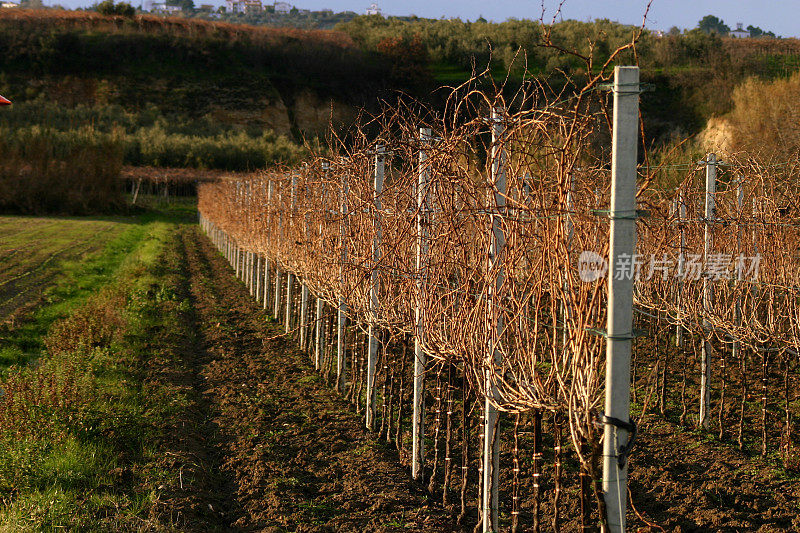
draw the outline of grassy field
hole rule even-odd
[[[288,504],[294,524],[312,526],[326,523],[345,531],[389,530],[408,521],[403,531],[425,531],[429,518],[443,527],[448,522],[442,509],[430,509],[399,463],[368,435],[345,403],[319,380],[293,379],[310,371],[307,360],[276,334],[281,330],[256,306],[211,244],[191,225],[193,206],[172,204],[164,211],[127,219],[68,219],[4,218],[3,263],[4,281],[34,270],[40,273],[41,298],[16,313],[16,322],[0,341],[8,353],[24,338],[29,351],[5,361],[0,386],[0,531],[137,531],[256,530],[287,523],[284,508]],[[285,483],[315,483],[316,476],[327,479],[325,493],[309,500],[285,501]],[[302,457],[317,473],[308,476],[287,465],[278,450],[301,450],[306,442],[316,442]],[[381,503],[381,513],[349,513],[344,509],[375,499]],[[298,399],[297,411],[275,413],[276,399],[289,395]],[[328,468],[357,473],[342,487]],[[75,252],[68,260],[46,259],[67,248]],[[321,417],[315,423],[300,423],[313,413]],[[335,457],[328,456],[332,445],[342,451]],[[271,430],[273,416],[282,422]],[[382,484],[368,482],[377,474]]]
[[[174,205],[171,213],[148,213],[135,217],[99,219],[7,217],[0,219],[1,282],[4,291],[3,324],[0,339],[2,393],[0,406],[0,531],[39,531],[59,528],[104,530],[133,529],[133,521],[140,520],[149,493],[136,491],[123,479],[125,466],[142,458],[149,433],[142,428],[152,426],[146,412],[158,417],[159,411],[147,411],[141,400],[136,362],[141,355],[137,349],[149,323],[148,307],[160,300],[151,298],[152,271],[170,234],[187,218],[188,210]]]
[[[5,216],[0,219],[0,371],[5,367],[29,363],[40,355],[48,328],[55,322],[66,317],[102,287],[114,281],[130,258],[148,239],[154,227],[165,223],[161,215],[147,214],[139,216],[99,218],[53,218]]]
[[[110,257],[107,247],[116,247],[131,239],[136,230],[135,218],[82,219],[78,218],[53,218],[0,216],[0,336],[3,341],[0,350],[0,368],[13,364],[26,363],[41,347],[41,337],[53,320],[66,314],[99,281],[84,275],[93,269],[95,277],[104,278],[110,275],[118,258]]]

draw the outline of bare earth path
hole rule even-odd
[[[175,280],[188,279],[182,288],[176,281],[176,290],[190,302],[192,309],[182,312],[186,328],[174,359],[168,361],[155,356],[150,368],[151,378],[169,382],[190,400],[182,415],[164,423],[170,424],[165,460],[183,472],[184,488],[165,491],[159,515],[181,513],[178,523],[190,530],[301,531],[449,531],[449,517],[439,508],[428,506],[424,491],[410,479],[395,454],[370,438],[360,421],[334,393],[315,378],[307,360],[255,304],[218,253],[196,228],[186,227],[181,233],[167,262]]]

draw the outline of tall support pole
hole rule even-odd
[[[250,251],[249,276],[249,280],[251,297],[255,298],[256,289],[256,285],[257,271],[256,267],[257,253]]]
[[[377,145],[376,150],[374,176],[374,204],[375,212],[373,220],[374,226],[374,234],[372,252],[372,258],[373,262],[371,275],[370,298],[370,312],[372,319],[368,327],[369,345],[367,371],[366,400],[366,427],[370,430],[375,430],[375,392],[374,387],[379,346],[377,327],[375,323],[380,308],[379,299],[379,280],[378,267],[381,257],[381,198],[383,186],[385,165],[383,145]]]
[[[737,254],[741,255],[742,227],[741,223],[744,195],[743,184],[743,180],[740,176],[737,182],[737,215],[738,215],[736,240],[737,244]],[[737,268],[737,298],[735,310],[735,326],[741,326],[742,318],[742,299],[741,292],[738,290],[743,280],[743,268]],[[738,335],[734,338],[732,348],[732,354],[734,361],[739,359],[741,351],[741,344]]]
[[[574,235],[574,228],[571,215],[573,209],[574,177],[573,172],[568,175],[569,182],[566,197],[566,210],[564,222],[564,229],[567,240],[567,250],[568,258],[567,265],[571,262],[570,256],[572,251],[572,242]],[[569,336],[569,330],[568,325],[572,311],[570,303],[564,298],[562,301],[562,325],[563,329],[562,334],[562,356],[565,363],[569,360],[568,346]],[[569,292],[566,276],[563,282],[563,288],[565,297]]]
[[[305,351],[306,349],[307,329],[309,289],[305,281],[301,281],[301,294],[300,319],[300,342],[301,348]]]
[[[260,254],[256,254],[256,259],[254,277],[255,292],[254,297],[257,303],[261,301],[262,268],[262,259]]]
[[[280,268],[280,264],[276,261],[275,268],[275,276],[273,306],[273,318],[276,322],[280,323],[280,314],[282,277],[282,273]]]
[[[684,345],[684,334],[682,304],[682,297],[684,282],[686,245],[685,238],[685,232],[686,204],[683,197],[683,190],[679,189],[676,208],[678,216],[678,222],[680,234],[680,244],[677,268],[678,284],[678,291],[677,298],[678,312],[676,330],[676,346],[680,348]]]
[[[710,387],[711,375],[710,356],[711,346],[707,338],[710,325],[708,317],[713,305],[713,287],[707,271],[703,271],[703,307],[704,311],[703,324],[706,339],[703,341],[701,353],[700,427],[708,429],[710,417]],[[715,202],[717,167],[716,154],[708,153],[706,160],[706,188],[705,201],[704,264],[707,268],[709,257],[713,248],[713,223],[715,216]]]
[[[483,476],[482,505],[483,533],[499,532],[499,460],[500,456],[499,427],[499,413],[493,401],[500,401],[497,379],[502,365],[502,355],[499,348],[501,331],[504,327],[499,293],[505,280],[503,260],[506,239],[502,225],[502,218],[505,212],[507,188],[505,168],[505,154],[504,139],[505,135],[504,108],[492,108],[491,183],[493,194],[490,205],[492,209],[491,220],[491,241],[489,253],[489,275],[494,277],[494,283],[489,288],[490,318],[491,333],[487,354],[487,367],[485,377],[486,396],[484,410]]]
[[[345,287],[345,266],[347,259],[347,245],[346,241],[348,221],[348,209],[347,205],[348,185],[344,175],[341,191],[340,207],[341,211],[340,228],[340,291],[338,306],[337,343],[337,373],[336,390],[344,393],[346,381],[346,329],[346,316],[347,308],[344,295]]]
[[[263,307],[265,311],[269,309],[269,304],[270,302],[269,297],[271,293],[269,289],[270,285],[270,262],[268,257],[265,253],[264,260],[264,280],[263,303]],[[267,223],[269,228],[272,229],[272,216],[270,212],[272,206],[273,184],[272,180],[268,180],[267,185],[267,201],[266,205],[267,217]]]
[[[315,328],[315,352],[314,361],[316,370],[320,370],[320,363],[322,355],[323,343],[323,315],[324,303],[322,299],[317,296],[316,301]],[[318,238],[321,242],[323,238],[323,226],[324,222],[327,218],[327,211],[325,199],[326,182],[328,178],[329,166],[328,162],[322,162],[323,175],[322,204],[324,209],[319,227],[319,233]]]
[[[235,271],[237,278],[241,279],[241,251],[237,242],[234,246],[235,248]]]
[[[294,303],[292,297],[292,293],[295,277],[294,273],[287,271],[286,303],[285,324],[285,333],[289,333],[291,329],[291,314]],[[296,201],[296,195],[297,175],[293,174],[291,179],[290,202],[289,222],[293,223]]]
[[[284,324],[285,328],[285,333],[289,333],[291,330],[291,312],[294,304],[292,291],[294,282],[294,274],[287,270],[286,277],[286,295],[285,316],[285,320]]]
[[[308,314],[309,292],[309,288],[304,277],[301,280],[301,296],[300,319],[300,341],[301,349],[308,352],[308,346],[307,342],[308,338]],[[308,243],[309,224],[308,220],[309,216],[306,211],[303,216],[304,223],[303,230],[304,233],[303,238],[304,243]],[[307,194],[307,188],[303,187],[304,194]]]
[[[323,339],[323,316],[324,302],[318,295],[316,298],[315,323],[315,338],[314,361],[315,370],[319,370],[322,353]]]
[[[242,272],[242,280],[245,286],[249,290],[250,287],[249,282],[249,273],[250,255],[250,251],[243,251]]]
[[[273,318],[276,322],[280,322],[281,285],[281,278],[282,274],[278,257],[276,254],[275,263],[275,287],[273,313]],[[278,244],[282,236],[282,218],[281,205],[282,195],[280,189],[278,192],[278,206],[276,210],[276,214],[278,221],[278,230],[276,236],[276,244]]]
[[[634,271],[616,272],[621,259],[633,257],[636,249],[636,194],[639,86],[639,67],[623,67],[615,66],[612,160],[612,180],[610,214],[610,233],[606,359],[606,389],[603,448],[603,490],[607,513],[608,532],[623,533],[626,527],[627,487],[628,466],[625,455],[620,456],[628,442],[628,429],[621,426],[629,424],[631,347],[632,343]]]
[[[426,359],[422,334],[424,320],[423,303],[427,270],[427,260],[429,243],[428,212],[429,208],[427,195],[429,176],[427,148],[432,135],[430,128],[420,128],[421,147],[419,154],[419,161],[417,191],[417,251],[416,264],[417,278],[416,282],[417,296],[415,307],[414,366],[412,435],[412,477],[416,480],[423,479],[424,457],[424,378]]]
[[[251,297],[255,295],[255,253],[249,250],[248,255],[248,261],[247,282],[249,290]]]
[[[262,296],[263,300],[263,308],[266,312],[269,308],[270,298],[269,300],[270,292],[269,288],[270,286],[270,262],[266,254],[263,261],[263,292]]]

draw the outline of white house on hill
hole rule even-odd
[[[168,5],[165,3],[153,3],[151,7],[151,12],[156,14],[169,15],[176,15],[182,13],[182,9],[180,6]]]
[[[730,37],[735,38],[750,38],[750,31],[743,28],[743,23],[737,23],[737,28],[729,33]]]
[[[381,15],[381,11],[377,3],[372,3],[366,10],[365,14],[368,15]]]

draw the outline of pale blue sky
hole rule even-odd
[[[745,27],[750,24],[786,37],[800,35],[800,0],[655,0],[648,16],[648,28],[668,30],[673,25],[682,28],[695,27],[698,20],[708,14],[713,14],[723,19],[733,29],[737,22],[743,22]],[[474,20],[481,15],[490,20],[501,21],[511,17],[539,19],[541,12],[542,0],[413,0],[403,1],[379,0],[378,4],[384,13],[392,15],[416,15],[429,18],[452,17]],[[566,0],[563,10],[564,18],[583,20],[598,18],[607,18],[625,23],[640,24],[647,0]],[[286,0],[300,8],[316,10],[328,8],[336,11],[351,10],[361,13],[373,0]],[[551,19],[558,1],[554,0],[544,0],[546,18]],[[62,0],[58,2],[72,7],[90,5],[94,0]],[[203,3],[223,4],[223,0],[202,0]],[[140,0],[128,0],[137,5]],[[59,0],[45,0],[50,4]],[[201,0],[194,0],[198,5]]]

